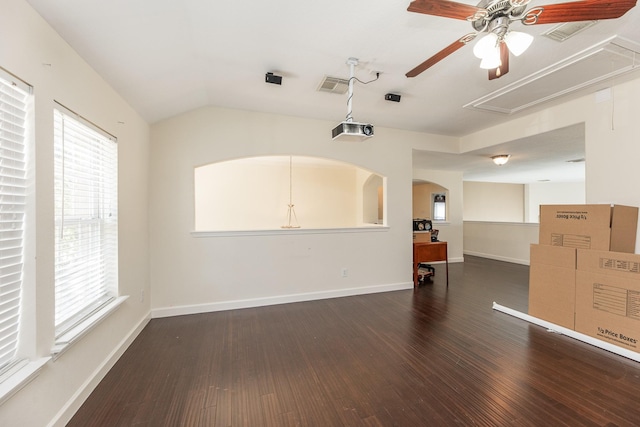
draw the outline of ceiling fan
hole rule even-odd
[[[636,0],[584,0],[540,6],[525,10],[530,0],[482,0],[475,6],[447,0],[415,0],[410,3],[407,11],[469,21],[474,31],[457,40],[407,73],[406,77],[415,77],[473,40],[482,33],[487,32],[474,47],[474,54],[481,59],[481,68],[488,69],[489,80],[496,79],[508,73],[510,52],[517,56],[524,52],[532,42],[533,37],[526,33],[511,31],[509,27],[512,22],[519,21],[526,25],[560,23],[578,21],[612,19],[620,17],[636,5]]]

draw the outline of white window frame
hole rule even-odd
[[[446,201],[447,197],[447,193],[432,193],[432,212],[433,210],[432,219],[433,221],[442,222],[447,222],[447,203]],[[436,204],[443,204],[442,208],[444,216],[443,217],[437,216],[436,212],[438,209]],[[445,201],[438,201],[439,198],[441,198]]]
[[[57,102],[54,111],[54,161],[56,245],[55,252],[55,272],[56,314],[55,327],[57,352],[74,338],[82,334],[93,325],[92,319],[104,317],[105,309],[109,311],[121,301],[117,299],[118,287],[118,227],[117,188],[118,184],[117,161],[117,142],[116,138],[87,120]],[[84,235],[84,239],[73,239],[82,230],[89,230]],[[86,255],[88,261],[81,257],[80,253]]]

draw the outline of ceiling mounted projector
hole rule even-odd
[[[332,131],[332,140],[343,140],[360,141],[372,137],[374,134],[374,129],[373,125],[369,124],[354,122],[352,114],[353,88],[355,77],[355,67],[359,61],[355,58],[349,58],[347,62],[350,68],[350,78],[348,82],[347,115],[346,120],[337,125]]]
[[[349,121],[344,121],[337,125],[332,131],[332,139],[335,140],[337,139],[344,140],[361,141],[374,135],[374,126],[370,124],[366,124]]]

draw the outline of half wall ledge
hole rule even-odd
[[[250,230],[213,231],[191,231],[192,237],[196,238],[219,237],[250,236],[285,235],[316,234],[358,233],[381,232],[388,232],[391,227],[380,225],[373,225],[369,226],[340,228],[298,228],[292,229],[288,228],[284,229]]]

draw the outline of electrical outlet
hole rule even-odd
[[[341,271],[341,276],[344,278],[348,277],[348,269],[346,268],[342,268]]]
[[[145,292],[144,294],[144,289],[141,289],[140,294],[140,301],[141,303],[144,302]]]

